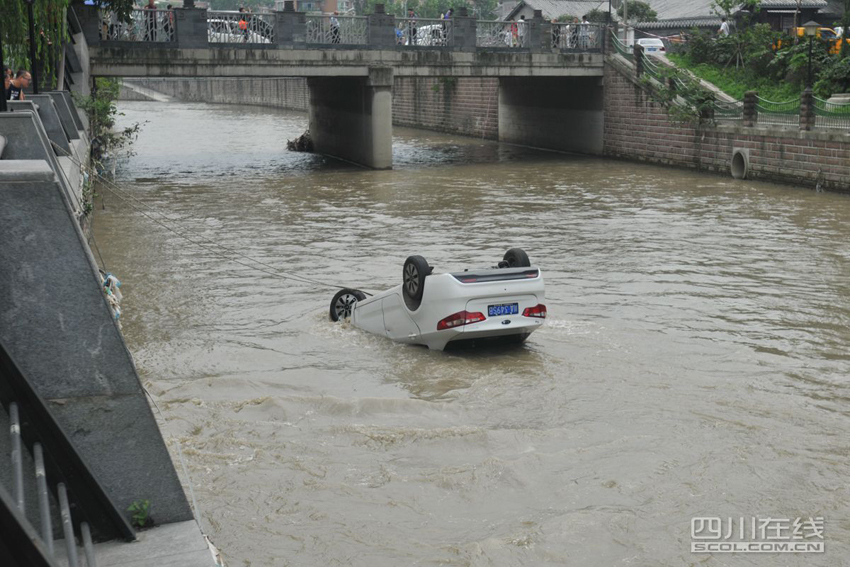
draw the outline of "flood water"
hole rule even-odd
[[[104,265],[124,282],[123,330],[142,377],[165,414],[164,433],[179,468],[177,443],[182,447],[204,528],[232,566],[385,566],[842,565],[850,561],[850,197],[623,162],[549,153],[415,130],[395,129],[395,170],[374,172],[314,155],[287,153],[284,143],[306,129],[306,115],[267,109],[180,103],[121,103],[122,123],[145,122],[132,156],[118,166],[117,181],[129,202],[102,188],[106,209],[98,198],[94,232]],[[274,275],[284,273],[372,291],[400,284],[403,260],[421,253],[439,272],[494,265],[510,247],[522,247],[544,272],[549,319],[519,348],[446,353],[402,345],[327,320],[332,289]],[[793,519],[823,516],[825,554],[691,554],[692,517]]]

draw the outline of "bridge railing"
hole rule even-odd
[[[454,46],[453,35],[454,26],[451,20],[416,18],[395,18],[396,45],[431,47]]]
[[[148,43],[152,46],[166,42],[172,47],[201,48],[214,45],[250,48],[284,46],[290,49],[344,46],[389,49],[410,47],[469,51],[477,49],[518,50],[537,52],[601,52],[605,30],[601,26],[590,24],[549,24],[537,13],[532,19],[517,21],[481,21],[468,17],[466,10],[461,8],[457,16],[447,20],[397,17],[384,13],[382,4],[375,4],[375,14],[365,16],[310,15],[295,11],[290,0],[286,0],[287,10],[263,14],[217,11],[190,8],[170,10],[132,10],[128,21],[124,22],[111,12],[99,12],[95,6],[74,6],[90,46],[105,42],[129,42]]]
[[[453,39],[454,23],[450,20],[443,20],[436,18],[395,18],[396,45],[401,45],[427,47],[452,47],[454,43]]]
[[[516,48],[523,47],[527,42],[528,33],[527,26],[524,22],[498,21],[477,21],[476,46],[487,48]]]
[[[556,23],[552,25],[552,44],[553,48],[563,51],[591,52],[602,50],[603,40],[605,32],[603,25],[586,23]]]
[[[100,11],[100,27],[101,39],[118,41],[155,42],[171,42],[175,40],[175,18],[173,10],[134,9],[130,13],[130,21],[121,21],[113,11]]]
[[[207,11],[208,43],[228,43],[269,44],[274,43],[274,20],[271,14],[258,14],[224,11]]]
[[[306,16],[306,43],[313,44],[368,45],[369,34],[368,16],[326,16]]]

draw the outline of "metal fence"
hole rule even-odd
[[[770,101],[761,97],[757,97],[757,102],[756,107],[758,124],[799,127],[800,121],[800,99],[780,102]]]
[[[208,42],[212,43],[228,43],[269,44],[274,42],[274,27],[273,14],[256,14],[236,12],[216,11],[207,11]]]
[[[130,13],[130,20],[126,22],[121,22],[115,12],[105,11],[100,11],[101,40],[148,42],[169,42],[174,41],[175,29],[175,16],[172,10],[133,9]]]
[[[414,18],[396,18],[396,41],[397,45],[414,46],[453,46],[453,22],[449,20]]]
[[[826,128],[833,128],[850,129],[850,103],[832,103],[817,97],[813,97],[813,102],[815,118],[815,127]]]
[[[633,50],[628,46],[623,43],[617,36],[612,34],[612,41],[615,51],[620,55],[633,62]]]
[[[601,50],[604,35],[603,26],[596,24],[568,23],[556,23],[552,25],[552,47],[558,49],[565,50],[586,51]]]
[[[476,44],[477,47],[500,48],[514,48],[527,47],[528,39],[528,26],[525,22],[485,21],[477,21]]]
[[[362,45],[368,44],[368,18],[364,16],[306,16],[306,43],[319,44]]]
[[[734,101],[713,101],[713,111],[715,120],[720,121],[743,121],[743,101],[736,100]]]

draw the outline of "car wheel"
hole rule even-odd
[[[531,265],[530,260],[526,252],[519,248],[512,248],[505,253],[503,260],[508,263],[508,267],[514,268],[515,267],[530,267]]]
[[[423,294],[425,277],[430,274],[432,269],[428,264],[424,257],[416,255],[408,257],[405,262],[403,268],[403,281],[402,288],[405,301],[409,308],[413,310],[418,309]]]
[[[345,288],[337,292],[333,298],[330,305],[330,319],[335,322],[347,318],[351,317],[356,303],[365,299],[366,297],[364,293],[358,290]]]

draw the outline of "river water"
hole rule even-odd
[[[850,197],[622,162],[561,155],[415,130],[395,129],[395,170],[374,173],[318,156],[285,152],[285,141],[306,129],[306,115],[267,109],[180,103],[122,103],[122,124],[148,121],[116,176],[126,202],[102,188],[93,229],[104,264],[124,282],[123,329],[144,381],[162,408],[166,438],[176,462],[181,445],[205,528],[232,566],[385,566],[840,565],[850,560],[850,409]],[[524,345],[507,349],[446,353],[396,344],[327,319],[332,290],[273,275],[244,256],[291,274],[373,291],[398,284],[405,257],[421,253],[439,272],[493,264],[516,245],[544,270],[549,319]],[[691,554],[691,522],[693,517],[784,519],[824,517],[825,554]]]

